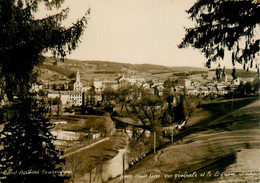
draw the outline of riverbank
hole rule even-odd
[[[230,181],[234,179],[241,180],[248,180],[255,181],[258,177],[251,176],[245,170],[252,172],[259,172],[259,168],[255,163],[258,156],[260,142],[259,131],[260,100],[248,98],[234,101],[228,101],[220,103],[219,106],[215,103],[211,104],[208,108],[206,119],[201,119],[197,121],[193,121],[194,129],[189,129],[189,132],[180,135],[181,137],[176,137],[174,143],[147,157],[128,170],[126,170],[125,182],[159,182],[157,183],[166,182],[214,182],[219,180]],[[221,176],[223,173],[230,174],[231,171],[236,171],[237,175],[240,173],[245,175],[239,177],[225,176]],[[249,148],[252,162],[248,162],[245,153]],[[121,182],[123,177],[118,177],[108,182]],[[237,164],[234,170],[234,162],[242,162],[246,164],[242,170],[242,164]]]
[[[86,182],[88,178],[89,177],[85,175],[93,171],[93,176],[94,175],[96,174],[94,170],[96,170],[103,162],[111,159],[117,155],[120,149],[124,148],[126,144],[125,136],[122,134],[118,134],[116,135],[111,137],[107,140],[96,144],[93,146],[81,150],[66,157],[66,165],[63,169],[72,171],[72,174],[75,173],[75,177],[74,182],[80,183],[82,182]],[[98,172],[97,175],[98,177]]]

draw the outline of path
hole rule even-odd
[[[67,157],[79,152],[87,149],[94,146],[95,145],[96,145],[107,140],[109,140],[109,137],[105,138],[96,142],[81,148],[77,150],[64,155],[63,157],[62,155],[62,158]]]

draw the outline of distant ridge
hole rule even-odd
[[[126,63],[111,61],[93,60],[83,60],[69,59],[65,59],[64,63],[68,63],[83,64],[92,64],[96,65],[105,64],[112,66],[115,65],[119,65],[125,67],[130,67],[136,69],[137,69],[137,67],[145,68],[145,70],[156,70],[167,69],[167,71],[174,71],[178,72],[191,71],[206,71],[209,69],[207,68],[200,67],[182,66],[167,66],[156,64],[142,63],[144,64],[136,64]],[[46,57],[46,63],[55,61],[56,60],[50,57]]]
[[[58,60],[50,57],[47,57],[45,61],[39,68],[41,72],[40,73],[39,79],[45,82],[59,82],[68,81],[75,77],[72,75],[75,74],[78,69],[80,70],[81,78],[86,81],[90,81],[96,78],[105,79],[114,79],[119,77],[123,75],[128,76],[139,76],[143,77],[147,80],[156,79],[162,79],[173,78],[177,79],[180,75],[190,76],[195,74],[201,76],[201,74],[204,74],[209,71],[209,69],[200,67],[180,66],[167,66],[151,64],[146,63],[142,64],[138,64],[124,63],[109,61],[89,60],[85,60],[65,59],[64,62],[58,61],[56,65],[54,63]],[[237,69],[238,76],[243,77],[252,77],[256,76],[256,73],[251,71],[249,72],[239,69]],[[231,75],[231,69],[226,69],[228,75]],[[185,73],[187,74],[180,74]]]

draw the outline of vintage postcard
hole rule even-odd
[[[13,0],[1,0],[0,5],[0,155],[0,183],[15,182],[29,183],[33,182],[116,183],[166,183],[179,182],[188,183],[205,182],[228,183],[260,182],[260,125],[259,73],[260,25],[260,1],[254,0],[85,0]]]

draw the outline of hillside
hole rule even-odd
[[[256,76],[256,72],[252,71],[248,71],[241,69],[236,69],[236,75],[241,78],[247,78],[254,77]],[[229,75],[233,74],[232,73],[232,69],[226,69],[226,73]],[[210,71],[215,71],[215,69],[210,69]]]
[[[57,65],[54,65],[55,59],[47,57],[43,65],[39,66],[40,72],[39,79],[43,82],[58,83],[69,82],[74,77],[69,77],[76,73],[77,69],[79,69],[81,76],[81,80],[84,82],[92,81],[94,78],[107,79],[115,79],[123,75],[128,76],[139,76],[143,77],[147,80],[155,79],[164,79],[171,78],[176,79],[180,77],[185,75],[189,78],[200,80],[202,79],[201,74],[206,74],[209,70],[206,68],[200,68],[184,66],[172,67],[164,66],[160,65],[144,64],[137,64],[123,63],[107,61],[94,61],[92,60],[84,61],[69,59],[65,59],[64,63],[59,60]],[[238,68],[237,73],[239,77],[255,77],[256,73],[251,71],[247,72]],[[229,78],[231,78],[231,70],[227,68],[227,73]],[[207,78],[211,80],[215,72],[211,72],[212,74]],[[214,71],[213,69],[209,71]]]
[[[152,183],[180,182],[184,183],[193,182],[250,182],[257,182],[259,175],[253,174],[245,174],[238,176],[239,172],[258,172],[259,168],[259,126],[258,124],[260,112],[259,113],[260,101],[258,98],[246,98],[233,101],[228,100],[219,102],[210,103],[203,106],[203,112],[192,117],[200,117],[197,122],[197,126],[189,126],[187,131],[174,137],[174,143],[166,146],[147,156],[125,172],[126,178],[125,183],[137,183],[141,182]],[[121,183],[120,176],[108,181],[110,183]],[[213,174],[209,176],[200,176],[201,174],[209,172]],[[198,176],[175,176],[178,175],[191,175],[195,172]],[[236,176],[229,176],[231,172],[236,173]],[[234,111],[229,113],[232,104]],[[219,176],[215,176],[217,171]],[[224,174],[228,176],[223,176]]]
[[[143,77],[148,80],[155,78],[162,79],[166,79],[173,76],[173,73],[180,72],[204,72],[208,70],[205,68],[187,67],[171,67],[159,65],[145,64],[136,64],[122,63],[106,61],[81,61],[77,60],[67,59],[63,62],[59,61],[57,65],[54,65],[55,60],[52,58],[46,58],[44,64],[39,67],[40,71],[39,80],[45,82],[49,81],[52,82],[61,82],[66,80],[70,80],[69,76],[74,73],[79,69],[81,76],[81,80],[86,81],[90,81],[95,78],[112,79],[118,78],[118,77],[123,75],[128,76],[139,76]]]

